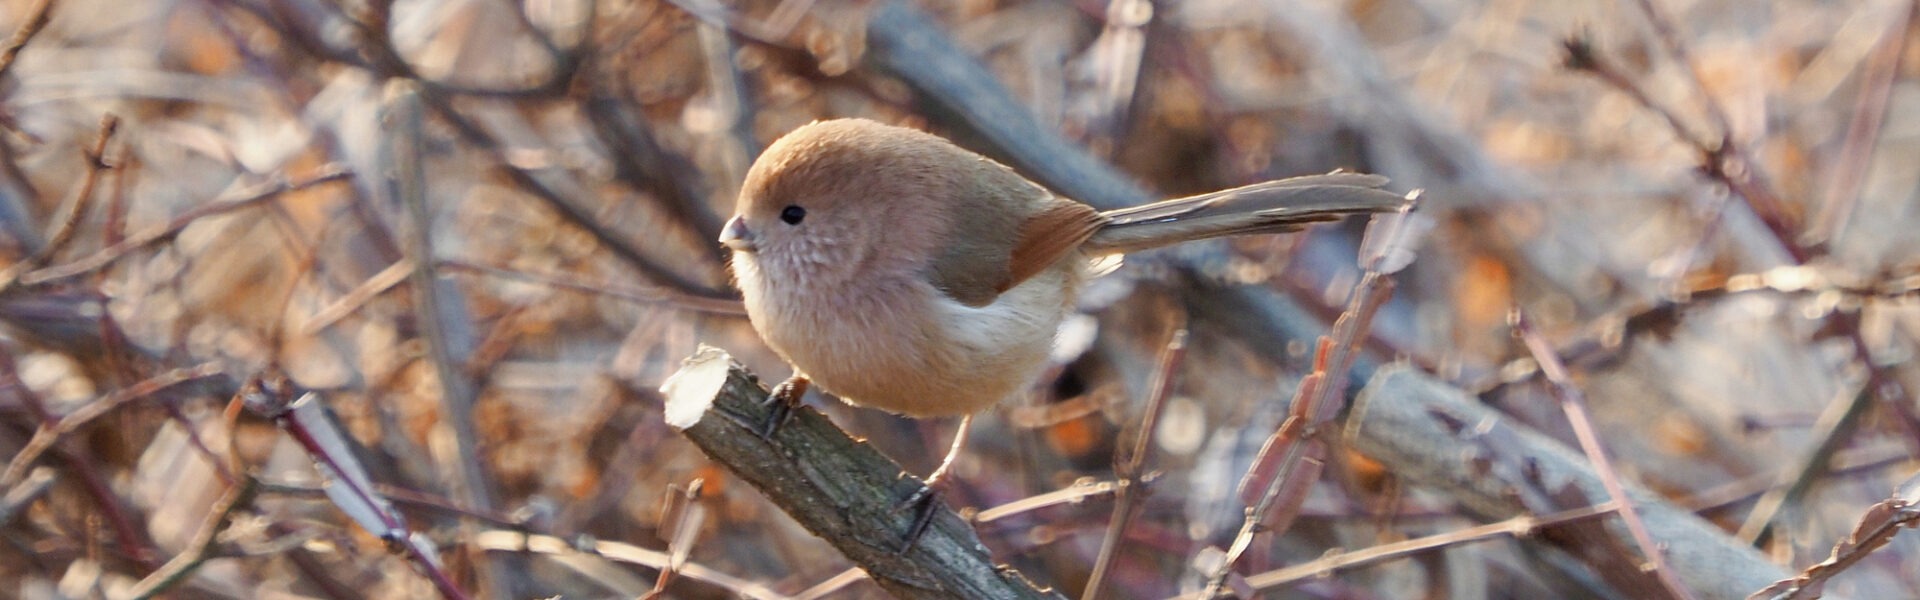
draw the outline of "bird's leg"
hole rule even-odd
[[[920,488],[896,506],[895,511],[913,508],[915,516],[899,554],[904,554],[911,550],[932,524],[944,480],[967,441],[972,418],[971,414],[963,417],[948,452],[937,468],[924,479]]]
[[[770,440],[777,430],[791,419],[793,412],[801,403],[805,394],[810,386],[810,379],[804,374],[796,371],[793,375],[772,389],[766,401],[773,406],[765,422],[761,424],[758,434],[764,440]]]

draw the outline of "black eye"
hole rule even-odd
[[[796,225],[802,222],[806,215],[806,210],[800,206],[794,205],[789,205],[784,208],[780,214],[780,220],[790,225]]]

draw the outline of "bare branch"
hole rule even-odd
[[[810,531],[824,539],[865,569],[882,588],[900,598],[1061,598],[1039,588],[1012,569],[997,565],[967,523],[943,505],[936,506],[932,524],[910,548],[904,538],[916,515],[895,508],[925,486],[872,447],[852,439],[817,412],[801,406],[771,439],[762,440],[756,433],[771,413],[767,388],[722,350],[704,346],[664,386],[667,421],[710,456],[750,483]]]

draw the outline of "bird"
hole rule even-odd
[[[1231,235],[1299,231],[1304,225],[1356,214],[1401,211],[1410,200],[1382,189],[1385,177],[1341,172],[1283,179],[1105,212],[1052,192],[1002,164],[927,132],[856,118],[815,121],[791,131],[770,144],[747,171],[732,215],[717,240],[730,251],[730,269],[752,326],[770,348],[794,368],[794,375],[774,389],[774,397],[791,406],[814,384],[850,404],[915,417],[971,416],[1028,388],[1045,366],[1059,325],[1069,314],[1095,259],[1189,241]]]

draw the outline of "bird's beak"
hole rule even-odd
[[[756,250],[753,232],[747,226],[741,216],[736,215],[727,221],[718,240],[721,244],[735,251],[744,252],[752,252]]]

